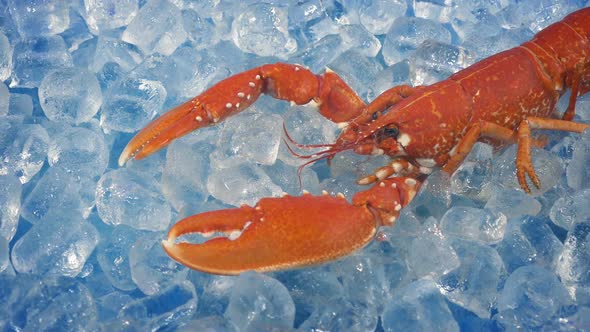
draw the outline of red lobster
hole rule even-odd
[[[164,114],[138,133],[122,152],[119,162],[120,166],[131,158],[140,159],[166,146],[173,140],[201,127],[212,125],[247,108],[263,93],[301,105],[316,101],[322,115],[345,126],[336,142],[320,154],[324,158],[330,158],[341,151],[350,150],[363,155],[385,154],[391,157],[391,162],[358,181],[362,184],[376,183],[373,187],[354,196],[351,204],[342,197],[304,195],[300,197],[262,198],[255,207],[243,206],[239,208],[208,212],[186,218],[173,226],[163,244],[166,251],[172,258],[191,268],[216,274],[237,274],[247,270],[268,271],[318,264],[346,255],[362,247],[372,240],[379,226],[393,225],[401,209],[411,201],[420,185],[420,180],[438,166],[448,173],[454,172],[478,140],[518,144],[516,163],[518,181],[525,192],[530,192],[527,175],[536,187],[542,186],[532,166],[530,153],[531,145],[542,145],[541,141],[531,138],[531,129],[548,129],[581,133],[590,125],[573,122],[576,98],[590,90],[590,7],[570,14],[560,21],[539,32],[531,41],[483,60],[433,85],[412,87],[405,85],[393,87],[368,104],[362,101],[340,77],[330,71],[318,76],[301,66],[281,63],[266,65],[237,74],[218,83],[200,95]],[[216,232],[241,234],[235,239],[218,237],[201,244],[176,243],[179,236],[190,233],[212,234]],[[557,101],[569,87],[571,94],[568,107],[561,119],[554,118]]]

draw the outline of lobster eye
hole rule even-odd
[[[394,124],[390,124],[383,129],[383,135],[387,137],[390,137],[396,139],[399,135],[399,130],[398,126]]]

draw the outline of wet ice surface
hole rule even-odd
[[[312,192],[342,193],[349,199],[362,188],[353,181],[387,162],[388,158],[358,156],[349,151],[337,155],[329,166],[323,161],[302,170],[300,184],[296,168],[303,162],[286,149],[282,124],[295,143],[324,144],[336,141],[338,126],[320,116],[312,105],[297,106],[263,97],[249,110],[222,123],[183,137],[153,156],[118,167],[117,158],[130,137],[157,115],[199,93],[218,80],[260,64],[281,61],[301,64],[320,74],[327,66],[343,77],[368,102],[385,90],[397,84],[430,84],[480,59],[527,40],[536,32],[587,2],[546,1],[542,7],[533,1],[326,1],[312,0],[272,4],[255,0],[238,3],[227,1],[149,0],[103,1],[82,0],[77,2],[0,0],[0,304],[0,330],[83,330],[314,331],[481,330],[590,330],[590,297],[590,170],[590,130],[583,134],[549,134],[547,149],[533,149],[532,160],[543,185],[529,196],[521,191],[515,176],[515,146],[499,151],[479,142],[453,176],[433,172],[410,206],[403,209],[395,227],[382,229],[379,239],[353,255],[323,266],[266,274],[248,272],[238,277],[216,276],[189,270],[167,257],[160,244],[172,222],[195,213],[257,202],[261,197]],[[587,96],[578,102],[578,120],[589,121]],[[299,154],[313,154],[318,149],[295,148]]]

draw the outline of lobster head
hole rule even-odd
[[[416,161],[423,166],[431,167],[444,161],[452,148],[456,145],[468,123],[471,109],[471,105],[458,84],[443,82],[422,88],[420,94],[413,94],[390,107],[384,110],[371,113],[364,113],[351,121],[341,133],[336,144],[343,149],[353,149],[356,153],[377,155],[385,154],[391,157],[401,157]],[[444,110],[437,104],[448,109]]]

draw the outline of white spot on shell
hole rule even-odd
[[[400,211],[402,207],[401,204],[398,203],[394,208],[395,211]]]
[[[401,134],[397,140],[401,145],[405,147],[408,146],[411,141],[411,137],[408,135],[404,133],[402,134]]]
[[[358,180],[357,183],[360,185],[365,185],[369,184],[373,182],[371,178],[371,176],[367,176]]]
[[[380,169],[376,171],[375,174],[376,177],[381,180],[386,178],[390,175],[388,171],[385,169]]]
[[[422,166],[428,167],[432,167],[436,166],[436,162],[432,159],[428,158],[417,158],[416,161]]]
[[[226,105],[226,109],[227,107],[228,109],[232,107],[232,104],[231,103],[227,103]]]
[[[201,116],[196,116],[195,119],[196,121],[201,122],[203,121],[201,120],[203,120]]]
[[[412,178],[408,178],[404,181],[407,185],[411,186],[415,186],[417,183],[418,182],[414,179]]]
[[[432,168],[431,168],[420,166],[419,169],[422,174],[431,174],[432,172]]]
[[[256,75],[255,78],[256,80],[260,80],[261,78],[261,76],[260,75]]]
[[[380,149],[381,148],[374,147],[371,153],[371,155],[378,156],[378,155],[382,155],[384,154],[384,150]]]
[[[403,166],[398,162],[393,162],[391,165],[391,166],[393,169],[395,173],[400,173],[403,168]]]
[[[250,87],[254,88],[255,87],[255,83],[254,82],[250,82],[248,83]]]
[[[238,92],[237,95],[239,98],[244,98],[245,94],[242,92]]]

